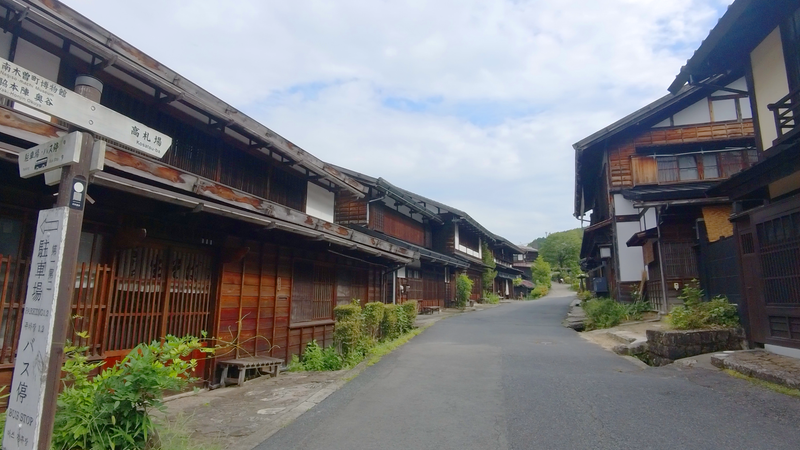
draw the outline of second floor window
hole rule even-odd
[[[677,182],[727,178],[758,162],[757,150],[737,150],[702,154],[667,156],[657,156],[658,184]]]

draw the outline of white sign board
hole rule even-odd
[[[70,164],[79,162],[80,156],[80,149],[82,142],[82,134],[76,131],[64,136],[49,141],[24,151],[19,154],[18,162],[20,175],[21,178],[28,178]]]
[[[0,95],[35,109],[59,118],[74,125],[91,131],[112,139],[153,157],[162,158],[171,145],[172,138],[158,131],[148,127],[102,105],[80,95],[7,60],[0,58]]]
[[[24,311],[22,321],[10,394],[8,400],[7,417],[2,442],[2,450],[36,449],[41,431],[41,418],[55,315],[55,303],[61,275],[61,265],[63,258],[63,245],[67,227],[68,207],[62,207],[40,211],[37,224],[33,255],[31,260]]]

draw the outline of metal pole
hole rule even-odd
[[[65,343],[71,319],[72,297],[75,285],[76,267],[84,213],[83,205],[88,183],[94,138],[90,133],[84,132],[80,152],[80,162],[63,168],[56,207],[66,206],[70,208],[66,228],[66,235],[64,243],[64,257],[59,289],[59,295],[56,299],[54,328],[50,355],[47,368],[47,382],[44,392],[44,406],[41,418],[41,432],[38,450],[50,450],[58,394],[61,383],[60,377],[63,362]],[[88,76],[77,76],[75,86],[75,93],[99,103],[103,86],[98,79]],[[80,197],[80,208],[76,208],[72,200]]]

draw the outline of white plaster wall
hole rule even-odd
[[[640,219],[640,231],[644,231],[656,227],[656,218],[655,209],[649,207],[645,212]]]
[[[333,222],[334,205],[334,193],[327,190],[313,183],[308,182],[306,208],[306,213],[312,216],[331,222]]]
[[[750,58],[752,68],[756,105],[756,111],[759,121],[759,134],[761,138],[762,148],[765,150],[771,147],[773,140],[778,137],[772,112],[768,110],[767,105],[775,102],[788,94],[789,90],[779,27],[775,28],[751,53]]]
[[[642,277],[642,272],[644,268],[642,247],[629,247],[625,244],[634,234],[640,231],[640,223],[638,222],[620,222],[616,224],[617,249],[618,253],[620,282],[640,281]]]
[[[633,202],[624,198],[624,196],[620,194],[614,194],[613,198],[614,200],[614,207],[615,215],[629,215],[638,214],[639,210],[633,207]]]
[[[669,127],[671,126],[671,122],[669,117],[661,122],[658,123],[651,128],[656,128]]]
[[[737,120],[736,103],[736,99],[727,99],[723,100],[713,100],[712,103],[714,122],[728,121]]]
[[[694,124],[711,123],[710,113],[708,105],[708,100],[704,98],[701,100],[677,113],[673,117],[674,125],[678,126]]]
[[[34,72],[43,77],[57,83],[60,63],[60,59],[56,56],[22,39],[18,39],[14,63]],[[39,112],[33,109],[15,102],[14,109],[15,109],[47,121],[51,121],[51,116]]]

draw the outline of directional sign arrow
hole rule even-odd
[[[43,233],[46,232],[54,231],[58,230],[59,222],[58,220],[51,220],[45,219],[42,224],[40,229]]]

